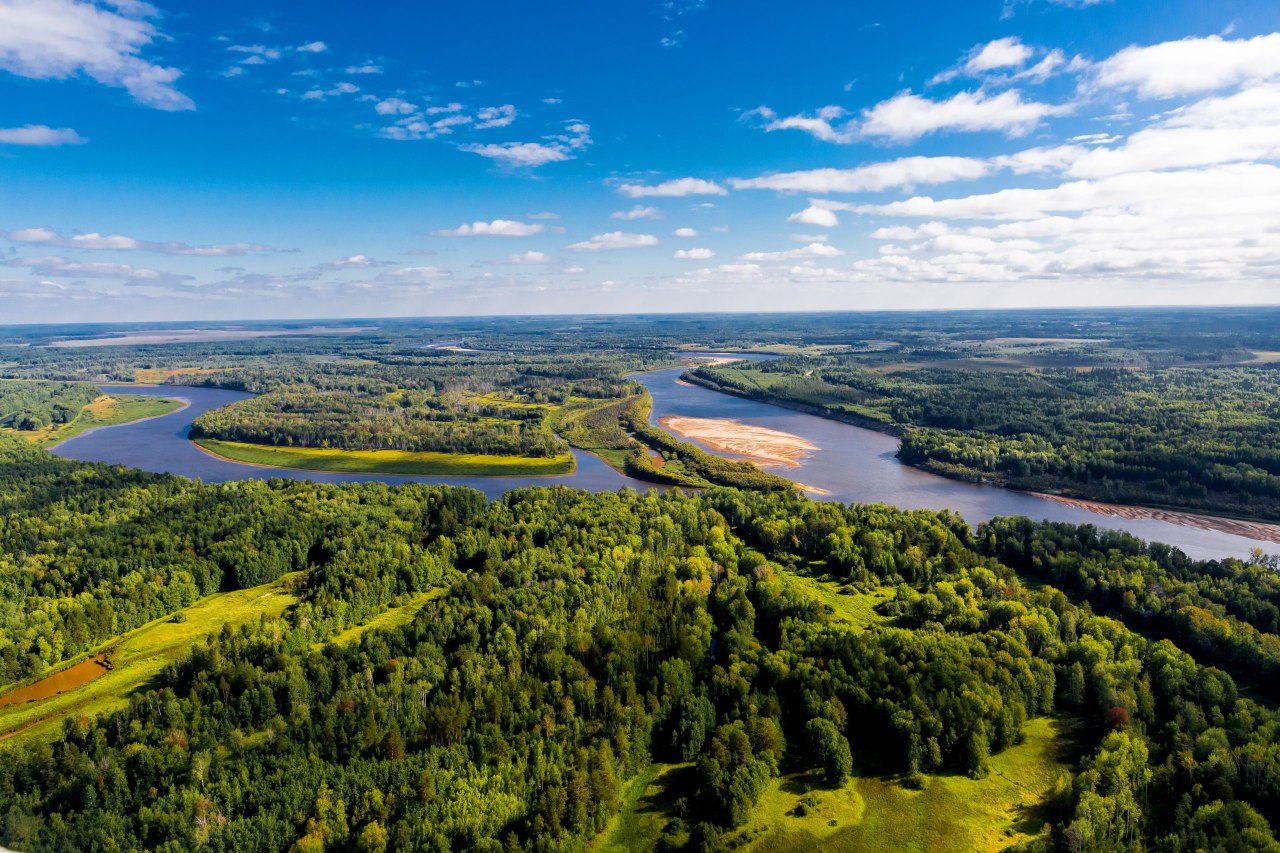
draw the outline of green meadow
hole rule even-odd
[[[325,472],[436,476],[551,476],[571,473],[575,467],[573,456],[568,452],[547,458],[386,450],[348,450],[273,446],[199,438],[195,444],[216,456],[241,463],[316,472]]]

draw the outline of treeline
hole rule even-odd
[[[1072,545],[1060,527],[996,523],[978,534],[951,514],[813,502],[791,495],[722,490],[589,495],[564,489],[528,489],[487,504],[477,492],[439,487],[327,486],[275,482],[253,485],[254,513],[281,504],[315,532],[302,601],[277,621],[221,632],[111,716],[71,719],[53,746],[0,747],[0,842],[20,850],[569,850],[582,848],[618,811],[623,783],[652,762],[691,762],[688,791],[670,807],[663,845],[716,850],[730,843],[774,776],[809,771],[838,786],[853,772],[892,774],[917,787],[938,771],[985,776],[990,755],[1018,742],[1029,717],[1068,711],[1082,720],[1085,757],[1081,773],[1061,780],[1043,807],[1052,828],[1032,845],[1044,850],[1277,849],[1270,825],[1280,819],[1280,720],[1274,710],[1242,696],[1228,674],[1202,665],[1169,640],[1151,640],[1047,585],[1030,588],[993,555],[1015,547],[1064,552]],[[893,590],[878,628],[847,625],[790,580],[794,572],[821,573],[860,591]],[[410,624],[366,634],[358,645],[335,647],[325,637],[432,586],[445,588]],[[1249,597],[1251,570],[1233,562],[1186,565],[1239,583],[1218,597]],[[240,503],[232,489],[191,485],[215,505]]]
[[[9,428],[21,431],[33,431],[64,424],[74,419],[84,407],[100,396],[100,392],[91,384],[79,382],[12,381],[0,381],[0,428]]]
[[[997,481],[1026,490],[1051,490],[1094,500],[1167,506],[1272,520],[1280,518],[1280,369],[1269,367],[1172,368],[1163,370],[1054,370],[1024,371],[920,369],[888,373],[869,370],[846,358],[825,358],[699,368],[694,374],[705,384],[739,395],[806,406],[840,419],[856,418],[906,429],[898,456],[904,461],[948,476]]]
[[[545,423],[547,411],[544,407],[504,405],[501,401],[475,400],[464,395],[398,391],[388,394],[362,395],[349,391],[273,392],[202,414],[192,425],[192,436],[288,447],[420,451],[549,457],[563,453],[566,447]]]

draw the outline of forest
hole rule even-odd
[[[75,418],[82,408],[95,400],[101,393],[90,383],[78,382],[0,381],[0,427],[21,431],[33,431],[66,423]]]
[[[439,486],[327,485],[282,481],[211,484],[55,460],[14,441],[4,445],[4,602],[25,602],[0,618],[9,681],[208,594],[302,572],[297,603],[276,617],[214,633],[108,715],[69,717],[54,739],[0,743],[0,842],[17,850],[576,850],[608,830],[630,780],[654,766],[683,767],[652,847],[716,850],[753,843],[752,814],[782,779],[807,779],[813,794],[830,796],[857,777],[888,774],[906,789],[922,790],[955,774],[983,780],[994,758],[1019,744],[1033,719],[1076,719],[1078,762],[1035,803],[1039,824],[1008,839],[1018,850],[1279,850],[1272,828],[1280,817],[1280,718],[1258,667],[1276,655],[1276,561],[1194,563],[1172,549],[1097,530],[1000,519],[975,530],[951,514],[815,502],[786,492],[733,491],[591,494],[559,488],[518,490],[491,504],[474,491]],[[439,590],[411,620],[338,645],[334,636],[424,591]],[[815,582],[852,601],[876,601],[873,614],[852,622],[806,591]]]

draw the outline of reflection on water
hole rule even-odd
[[[635,376],[648,388],[654,399],[653,422],[667,416],[732,419],[800,436],[819,448],[795,468],[778,469],[775,473],[830,492],[826,499],[848,502],[880,502],[908,508],[953,509],[973,524],[999,515],[1018,515],[1125,530],[1143,538],[1173,544],[1197,558],[1244,557],[1253,546],[1275,551],[1274,544],[1216,531],[1199,530],[1162,521],[1117,519],[1006,489],[951,480],[901,464],[895,457],[899,441],[892,436],[759,402],[751,401],[676,382],[681,368]],[[396,482],[432,482],[473,487],[494,498],[511,489],[537,485],[563,485],[595,491],[614,491],[625,486],[644,490],[655,486],[620,475],[596,456],[574,450],[578,470],[571,474],[551,477],[417,477],[304,472],[246,465],[212,457],[187,440],[190,423],[202,413],[252,395],[225,390],[193,387],[102,386],[107,393],[149,394],[187,400],[189,407],[161,418],[93,430],[64,443],[52,451],[68,458],[123,464],[149,471],[179,474],[212,482],[254,478],[279,477],[329,483],[369,481]]]

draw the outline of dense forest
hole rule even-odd
[[[33,431],[66,423],[74,419],[81,409],[97,398],[100,392],[91,384],[78,382],[0,381],[0,427],[23,431]]]
[[[993,479],[1021,489],[1059,492],[1095,500],[1167,506],[1280,521],[1280,369],[1272,365],[1124,370],[1051,368],[1027,370],[946,369],[937,367],[885,372],[866,367],[851,357],[793,358],[770,362],[698,368],[691,376],[709,387],[759,399],[778,401],[865,425],[902,431],[901,460],[939,473],[973,479]]]
[[[790,494],[734,491],[591,494],[558,488],[520,490],[493,504],[474,491],[435,486],[323,485],[278,481],[206,486],[175,478],[58,461],[13,443],[5,454],[4,599],[51,615],[72,601],[113,611],[73,615],[47,634],[43,619],[0,619],[0,637],[25,654],[82,619],[87,645],[138,618],[180,608],[194,597],[303,571],[298,603],[280,617],[216,633],[109,715],[70,718],[53,743],[0,744],[0,842],[23,851],[74,849],[167,850],[573,850],[599,834],[621,808],[626,782],[653,764],[687,767],[656,846],[714,850],[742,843],[753,809],[779,776],[813,778],[820,789],[837,791],[852,775],[887,774],[916,789],[947,773],[983,778],[993,757],[1018,744],[1030,720],[1051,714],[1078,719],[1080,762],[1038,805],[1047,828],[1020,844],[1024,850],[1278,850],[1272,828],[1280,818],[1280,718],[1267,694],[1239,688],[1232,672],[1251,680],[1275,642],[1277,571],[1270,560],[1194,563],[1171,549],[1093,530],[1000,519],[975,531],[953,514],[813,502]],[[340,645],[326,639],[426,590],[440,590],[412,620]],[[850,622],[807,591],[816,582],[852,601],[879,601],[867,620]],[[1257,644],[1233,644],[1247,626]]]

